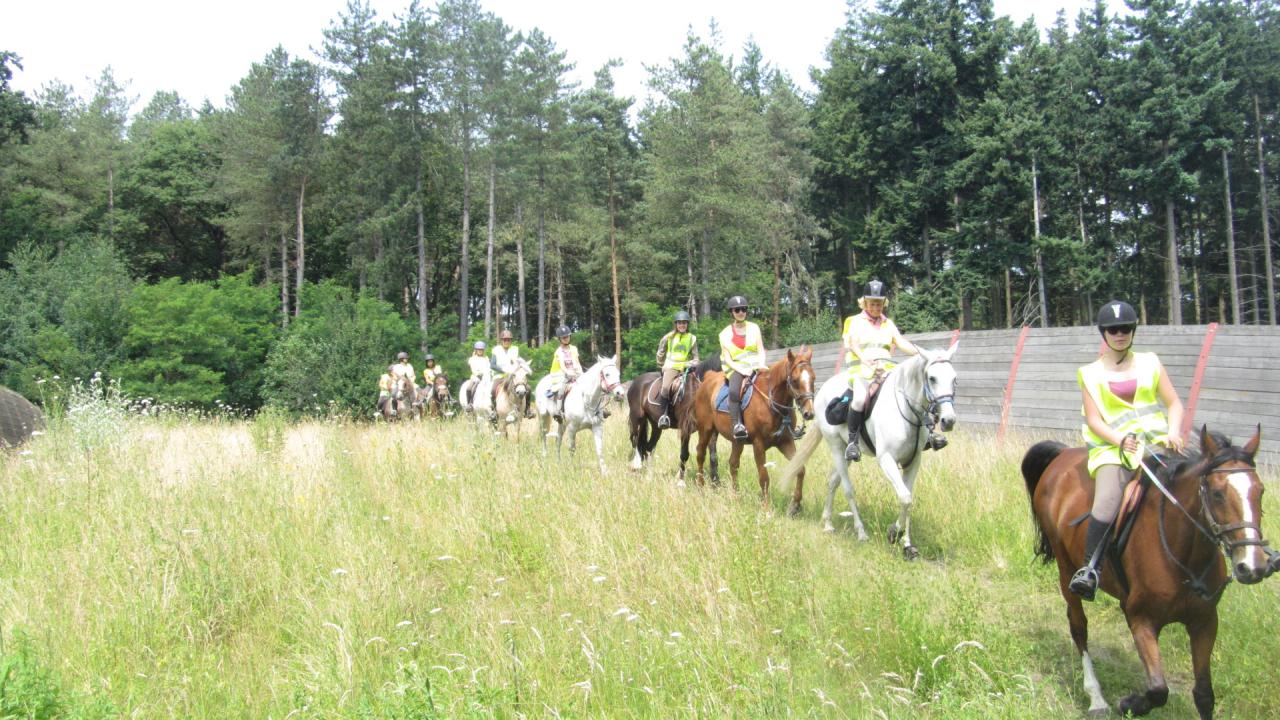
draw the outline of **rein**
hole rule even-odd
[[[934,364],[950,364],[950,360],[944,359],[931,360],[924,365],[922,372],[925,377],[925,381],[921,383],[923,387],[923,393],[927,404],[917,409],[899,383],[895,383],[895,403],[902,418],[915,428],[918,434],[921,427],[926,426],[932,431],[939,419],[942,404],[954,404],[954,393],[942,395],[934,395],[927,380],[927,368]],[[901,405],[904,401],[911,412],[911,418],[903,411]]]

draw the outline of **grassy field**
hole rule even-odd
[[[252,422],[137,419],[107,416],[62,420],[18,454],[0,455],[0,598],[1,714],[23,717],[467,718],[566,717],[619,718],[1023,718],[1081,714],[1086,704],[1053,568],[1032,561],[1033,532],[1018,462],[1029,441],[1017,437],[997,449],[988,435],[955,433],[952,446],[926,462],[918,488],[912,535],[924,558],[909,564],[883,538],[897,505],[879,471],[864,461],[856,482],[872,541],[859,544],[842,518],[835,535],[823,534],[819,521],[829,457],[814,455],[802,516],[787,518],[787,489],[774,487],[771,513],[756,501],[754,468],[744,468],[743,494],[677,485],[675,439],[665,437],[650,470],[630,472],[625,422],[615,415],[606,429],[609,476],[597,475],[587,433],[578,457],[543,458],[529,434],[519,443],[495,441],[457,423],[391,426],[318,423],[290,426],[268,415]],[[1225,594],[1214,671],[1221,718],[1267,717],[1280,690],[1273,668],[1280,649],[1275,626],[1280,580],[1249,588],[1233,585]],[[1109,598],[1089,606],[1093,644],[1104,691],[1112,702],[1144,681],[1118,606]],[[1160,718],[1193,717],[1186,633],[1174,626],[1162,641],[1173,693]],[[1273,513],[1263,523],[1269,537],[1280,537]]]

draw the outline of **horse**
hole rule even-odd
[[[615,357],[598,357],[596,362],[571,384],[565,395],[564,414],[558,422],[558,430],[551,430],[550,426],[554,415],[558,412],[557,402],[551,389],[556,378],[552,374],[542,378],[534,389],[540,430],[543,437],[543,454],[547,453],[547,439],[556,439],[557,455],[560,450],[564,437],[568,435],[570,452],[576,451],[576,434],[584,428],[589,428],[593,434],[597,458],[601,475],[606,473],[603,450],[603,410],[610,397],[621,399],[624,394]]]
[[[662,431],[658,424],[662,409],[662,404],[658,396],[661,391],[661,372],[646,372],[632,380],[627,392],[631,444],[634,452],[630,467],[634,470],[640,470],[655,448]],[[671,429],[677,429],[680,434],[680,462],[679,479],[683,480],[687,461],[690,455],[689,444],[693,431],[691,407],[696,390],[700,383],[699,366],[691,365],[683,371],[679,378],[673,383],[670,410]]]
[[[458,396],[458,403],[464,414],[468,414],[480,425],[491,422],[493,413],[493,381],[492,376],[487,374],[476,380],[469,378],[460,385]],[[470,404],[468,402],[468,393],[472,396]]]
[[[449,391],[447,375],[442,371],[437,373],[430,388],[425,387],[419,388],[416,401],[422,408],[422,415],[439,418],[453,416],[454,399]]]
[[[530,397],[529,375],[533,372],[529,361],[521,359],[514,370],[496,383],[493,389],[494,397],[494,412],[492,419],[496,432],[500,432],[505,437],[507,433],[507,426],[513,423],[516,427],[516,437],[519,438],[521,421],[528,408]]]
[[[742,408],[742,421],[749,433],[746,441],[735,440],[732,435],[732,422],[730,416],[716,410],[717,395],[726,382],[724,373],[716,371],[707,372],[696,392],[693,402],[693,423],[699,435],[697,450],[697,483],[704,485],[704,463],[708,447],[711,446],[711,472],[713,484],[719,482],[715,444],[717,433],[733,443],[728,465],[734,490],[738,490],[738,469],[743,449],[749,442],[754,452],[762,503],[768,504],[769,476],[765,463],[766,450],[776,447],[789,459],[795,455],[795,440],[802,436],[804,429],[795,427],[794,406],[798,404],[805,421],[812,420],[814,416],[814,389],[815,374],[812,364],[812,350],[804,345],[798,350],[788,350],[786,354],[767,368],[756,373],[742,387],[744,397],[750,384],[756,398]],[[798,514],[803,478],[802,469],[797,476],[797,485],[788,514]]]
[[[407,378],[397,373],[392,376],[390,395],[382,406],[380,416],[385,420],[390,422],[399,419],[412,412],[412,401],[410,397],[412,390],[412,386]]]
[[[1158,462],[1142,463],[1146,491],[1130,514],[1133,525],[1107,557],[1100,578],[1100,588],[1119,600],[1148,679],[1145,692],[1134,692],[1119,701],[1119,714],[1142,715],[1165,704],[1169,695],[1157,639],[1165,625],[1177,622],[1187,627],[1195,681],[1192,696],[1201,720],[1211,719],[1215,702],[1210,665],[1218,627],[1217,604],[1229,580],[1223,557],[1231,558],[1231,575],[1244,585],[1257,584],[1280,568],[1280,555],[1271,549],[1261,531],[1263,485],[1258,476],[1254,459],[1260,443],[1261,426],[1243,447],[1234,446],[1223,436],[1202,427],[1199,450],[1160,459],[1157,473],[1150,470]],[[1090,512],[1094,483],[1087,470],[1087,448],[1068,448],[1055,441],[1042,441],[1029,449],[1021,464],[1037,535],[1036,553],[1044,563],[1057,559],[1060,592],[1066,602],[1071,637],[1082,659],[1084,687],[1090,699],[1089,715],[1097,717],[1108,713],[1088,648],[1087,622],[1081,599],[1068,589],[1073,572],[1084,563],[1085,518]]]
[[[914,493],[914,483],[920,468],[929,428],[937,421],[943,430],[952,430],[957,419],[953,402],[957,375],[951,360],[958,346],[954,344],[946,351],[924,349],[889,372],[863,425],[863,438],[898,497],[901,511],[887,533],[890,544],[901,543],[904,559],[916,560],[920,552],[912,543],[910,535],[910,514]],[[816,422],[820,432],[803,442],[783,473],[784,483],[792,474],[802,473],[804,464],[822,439],[826,440],[833,461],[822,518],[824,531],[834,533],[833,504],[836,488],[841,486],[848,502],[858,540],[866,542],[868,536],[859,514],[844,452],[849,439],[847,424],[832,425],[822,412]],[[846,373],[837,373],[822,384],[814,403],[824,409],[849,388]],[[796,504],[801,498],[797,481]]]

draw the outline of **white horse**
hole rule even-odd
[[[494,412],[492,392],[493,382],[491,375],[486,374],[477,380],[469,378],[460,385],[458,393],[458,403],[464,415],[470,415],[478,425],[483,426],[492,421]],[[474,383],[475,387],[471,403],[468,403],[468,396],[470,389]]]
[[[624,394],[615,357],[598,357],[597,362],[585,371],[570,387],[565,397],[563,417],[558,421],[558,431],[551,429],[551,423],[557,410],[555,397],[550,392],[555,378],[549,375],[541,379],[535,389],[536,405],[540,427],[543,437],[543,453],[547,452],[547,438],[556,438],[558,455],[564,438],[568,436],[570,453],[575,452],[577,432],[589,427],[593,435],[600,472],[606,474],[603,446],[603,411],[611,397],[622,398]]]
[[[901,542],[904,556],[911,561],[920,555],[910,538],[910,511],[913,500],[914,484],[921,462],[930,427],[936,419],[943,430],[951,430],[956,420],[954,401],[956,372],[951,360],[957,345],[945,351],[923,349],[890,372],[881,387],[871,414],[864,421],[865,433],[872,446],[869,450],[890,482],[900,502],[900,517],[888,528],[889,543]],[[832,506],[837,485],[841,487],[848,501],[858,539],[865,542],[868,536],[859,514],[843,451],[849,441],[846,424],[833,426],[826,420],[825,409],[848,388],[847,374],[842,372],[825,381],[814,399],[819,433],[812,433],[801,445],[783,473],[783,481],[789,480],[815,450],[820,439],[825,439],[831,454],[834,467],[828,479],[828,491],[822,517],[825,532],[834,532]]]

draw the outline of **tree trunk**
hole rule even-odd
[[[1233,206],[1231,194],[1229,161],[1227,148],[1223,147],[1221,151],[1223,174],[1225,230],[1226,236],[1229,288],[1231,305],[1231,324],[1240,324],[1240,314],[1238,276],[1234,233],[1233,214]]]
[[[463,162],[462,235],[461,239],[459,273],[459,341],[465,343],[469,329],[469,265],[470,209],[471,198],[470,187],[470,155],[469,148],[464,144],[462,156]]]
[[[701,233],[700,256],[700,290],[702,313],[704,317],[710,317],[711,311],[709,295],[710,273],[709,260],[711,249],[710,231],[704,228]]]
[[[686,241],[686,263],[688,290],[686,304],[691,313],[693,322],[696,323],[699,321],[700,309],[696,301],[695,290],[696,285],[694,269],[693,246],[692,242]]]
[[[770,323],[771,333],[771,345],[776,348],[780,346],[779,318],[780,306],[781,266],[780,255],[775,254],[773,261],[773,271],[774,279],[772,297],[772,310]]]
[[[1011,274],[1010,269],[1006,267],[1004,271],[1005,289],[1005,308],[1006,328],[1012,328],[1013,319],[1012,302]]]
[[[563,266],[564,262],[563,249],[557,240],[556,251],[557,249],[555,268],[557,292],[557,306],[559,317],[559,324],[567,324],[567,309],[565,295],[565,280]]]
[[[621,371],[621,312],[618,275],[618,253],[616,233],[616,200],[614,192],[614,176],[610,169],[608,180],[608,200],[611,276],[611,284],[614,319],[614,342],[615,356]]]
[[[297,198],[296,211],[296,229],[297,227],[295,258],[295,275],[296,279],[294,297],[294,316],[298,316],[301,310],[301,294],[305,273],[305,246],[304,213],[305,193],[308,180],[305,176],[302,180]]]
[[[417,255],[417,304],[419,327],[423,336],[421,350],[425,353],[427,349],[425,337],[429,327],[427,293],[427,268],[425,238],[425,224],[422,197],[422,170],[420,166],[415,185],[415,208],[417,233],[416,237]]]
[[[281,295],[282,327],[288,328],[290,313],[290,291],[288,253],[288,241],[287,234],[282,227],[280,234],[281,280]]]
[[[1254,92],[1255,130],[1258,162],[1259,190],[1262,227],[1262,243],[1264,251],[1264,269],[1266,280],[1266,300],[1268,324],[1276,325],[1276,308],[1273,265],[1271,247],[1269,208],[1269,192],[1267,184],[1265,159],[1261,129],[1261,120],[1258,95]]]
[[[1041,327],[1046,329],[1049,325],[1043,256],[1039,246],[1040,236],[1040,220],[1041,216],[1038,189],[1038,168],[1035,160],[1033,158],[1032,163],[1033,207],[1033,219],[1035,254],[1039,299],[1039,306],[1041,318]]]
[[[538,211],[537,231],[538,245],[538,298],[537,302],[538,312],[538,340],[539,346],[547,340],[546,266],[545,247],[545,210],[540,199]],[[539,187],[541,188],[543,181],[541,169],[539,175]]]
[[[1165,207],[1168,261],[1167,259],[1169,293],[1168,297],[1169,307],[1168,319],[1170,325],[1182,325],[1182,318],[1180,273],[1178,257],[1177,234],[1175,222],[1175,210],[1173,201],[1170,199],[1165,201]]]
[[[493,270],[495,235],[496,211],[495,203],[496,189],[496,159],[492,152],[490,156],[488,186],[488,215],[486,249],[485,282],[484,313],[484,335],[486,339],[491,338],[490,315],[492,308],[494,270]]]
[[[516,223],[517,227],[516,238],[517,272],[517,296],[516,301],[520,331],[521,342],[527,345],[529,337],[528,332],[526,301],[525,274],[525,265],[523,255],[523,239],[524,235],[523,216],[523,207],[522,203],[516,206]]]

